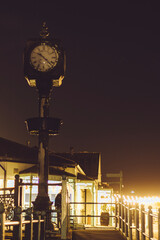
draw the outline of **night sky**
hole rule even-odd
[[[0,107],[1,111],[0,124],[0,136],[26,145],[27,140],[31,140],[31,146],[37,145],[37,138],[29,136],[24,123],[25,119],[38,116],[38,95],[35,89],[28,86],[23,74],[23,52],[26,41],[31,38],[39,36],[43,21],[46,21],[51,36],[61,39],[67,56],[67,67],[66,76],[61,87],[53,90],[49,116],[62,118],[64,123],[59,136],[50,139],[50,150],[57,152],[68,152],[70,147],[74,147],[74,152],[85,151],[102,153],[102,167],[103,181],[107,180],[104,174],[122,170],[124,175],[124,193],[133,190],[139,195],[160,195],[160,9],[158,5],[154,5],[154,1],[145,1],[138,3],[126,1],[42,1],[12,1],[5,3],[1,3],[0,14],[0,94]]]

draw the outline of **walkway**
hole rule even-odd
[[[122,235],[119,231],[115,230],[89,230],[85,229],[87,230],[74,230],[72,233],[72,240],[125,240],[126,238],[122,236]]]

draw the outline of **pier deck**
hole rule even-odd
[[[94,230],[89,230],[85,229],[87,230],[74,230],[72,233],[72,240],[123,240],[127,239],[123,236],[122,235],[118,230],[101,230],[103,229],[96,230],[98,229]]]

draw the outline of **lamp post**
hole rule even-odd
[[[40,34],[40,38],[36,39],[32,39],[27,41],[24,52],[24,75],[30,87],[34,87],[38,90],[39,102],[39,116],[36,118],[31,118],[26,120],[27,128],[31,135],[39,135],[39,149],[38,154],[39,174],[38,195],[33,204],[34,206],[34,210],[44,211],[48,212],[51,208],[51,202],[49,198],[48,191],[49,160],[48,151],[48,144],[50,135],[57,135],[59,131],[60,126],[63,122],[59,119],[55,118],[49,118],[49,104],[53,87],[59,87],[62,83],[64,77],[65,69],[65,56],[64,51],[60,43],[61,42],[54,38],[49,38],[49,33],[45,23],[44,23],[41,30]]]

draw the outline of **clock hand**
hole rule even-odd
[[[40,64],[38,64],[37,69],[39,69]]]
[[[45,58],[42,54],[38,53],[36,53],[44,59],[44,60],[48,62],[51,67],[52,67],[52,65],[47,58]]]

